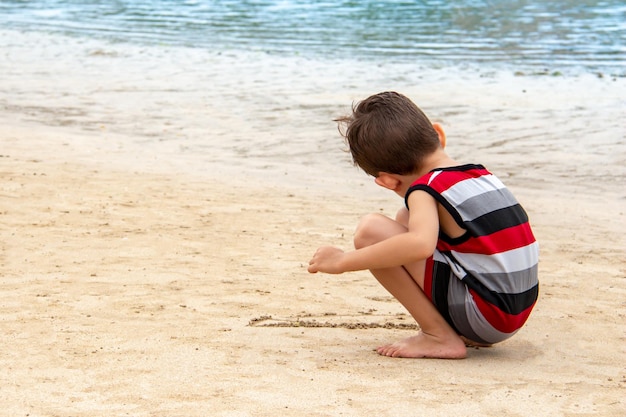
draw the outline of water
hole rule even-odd
[[[625,74],[622,57],[626,55],[626,6],[622,0],[595,1],[553,0],[476,0],[456,1],[430,0],[417,2],[401,1],[364,1],[244,0],[238,1],[116,0],[67,1],[55,0],[0,1],[0,28],[39,31],[124,42],[205,48],[217,51],[240,50],[336,59],[348,58],[390,62],[415,62],[432,67],[477,65],[521,72],[557,74],[563,73],[598,72],[621,76]]]
[[[187,173],[200,176],[260,181],[300,188],[370,193],[379,188],[352,166],[333,119],[349,112],[351,103],[383,90],[397,90],[412,98],[433,121],[441,122],[448,133],[448,152],[462,162],[483,163],[514,186],[530,184],[541,189],[563,189],[565,185],[588,190],[598,181],[622,189],[626,168],[623,120],[626,78],[623,66],[625,7],[620,2],[550,1],[377,2],[238,1],[62,1],[56,0],[0,1],[0,153],[6,140],[46,138],[31,151],[38,158],[80,161],[88,165]]]

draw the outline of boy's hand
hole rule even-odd
[[[312,273],[321,272],[332,274],[339,274],[344,272],[340,267],[340,262],[344,254],[344,251],[338,248],[327,246],[323,247],[320,247],[315,253],[313,257],[309,262],[308,272]]]

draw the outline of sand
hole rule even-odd
[[[470,350],[466,361],[392,359],[378,356],[372,349],[379,344],[410,335],[412,320],[365,272],[334,276],[306,274],[305,265],[317,244],[330,243],[348,248],[356,215],[351,196],[336,196],[330,201],[291,191],[232,187],[187,177],[93,169],[76,163],[47,163],[38,152],[12,148],[3,151],[0,170],[2,265],[0,329],[3,335],[0,369],[2,415],[57,416],[130,415],[138,416],[273,415],[510,415],[567,416],[624,414],[624,314],[623,201],[571,202],[528,191],[523,194],[541,245],[541,298],[527,326],[512,339],[493,348]]]
[[[553,87],[563,94],[547,98],[545,81],[522,78],[513,93],[500,82],[445,87],[433,79],[430,87],[456,89],[450,110],[445,110],[446,98],[432,93],[434,115],[448,128],[451,152],[484,164],[503,177],[526,208],[541,246],[539,302],[528,323],[514,338],[492,348],[471,349],[462,361],[393,359],[376,355],[374,347],[413,334],[416,324],[366,271],[335,276],[307,274],[306,265],[315,248],[326,243],[349,248],[358,217],[373,210],[391,215],[402,202],[347,165],[340,167],[340,150],[329,147],[311,165],[303,166],[297,154],[260,155],[232,154],[206,164],[205,171],[183,168],[200,166],[192,154],[169,152],[158,141],[172,132],[125,131],[115,136],[135,114],[119,113],[123,122],[111,123],[118,110],[108,105],[126,102],[123,93],[83,102],[85,79],[61,78],[68,87],[67,102],[57,102],[47,89],[41,64],[21,62],[20,70],[4,71],[9,82],[0,92],[2,126],[0,130],[0,333],[0,416],[323,416],[416,415],[439,416],[622,416],[626,411],[625,275],[624,158],[623,109],[616,108],[624,80],[583,80],[596,88],[593,102],[585,101],[589,90],[572,90],[581,80],[556,80]],[[326,97],[314,94],[310,135],[336,138],[333,125],[315,121],[347,106],[349,98],[374,92],[359,85]],[[305,112],[306,90],[288,95],[279,103],[298,102],[284,112]],[[159,151],[143,159],[134,151],[151,136]],[[461,140],[475,129],[476,119],[486,133],[478,145]],[[265,131],[257,131],[256,145],[275,139],[269,114]],[[572,138],[572,132],[594,139],[596,148]],[[197,114],[180,120],[202,130]],[[243,173],[238,176],[224,175],[228,162]],[[171,103],[181,96],[174,90],[159,97]],[[53,123],[70,117],[86,123]],[[84,115],[67,114],[78,107]],[[296,126],[304,137],[307,125]],[[338,184],[327,190],[317,184]],[[94,125],[98,117],[109,121]]]

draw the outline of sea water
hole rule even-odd
[[[447,65],[474,63],[510,67],[520,71],[569,72],[573,70],[624,74],[623,58],[626,54],[626,3],[620,0],[593,1],[589,0],[476,0],[454,1],[433,0],[419,1],[363,1],[255,0],[204,1],[151,0],[81,1],[54,0],[4,1],[0,2],[0,27],[39,31],[135,43],[188,46],[220,51],[239,50],[259,50],[276,54],[302,54],[316,57],[341,59],[345,57],[397,61],[416,61],[430,65]]]
[[[485,163],[513,185],[519,177],[539,188],[559,182],[570,185],[598,179],[622,181],[625,173],[610,171],[608,166],[626,166],[623,124],[625,7],[622,1],[525,0],[409,1],[346,1],[262,0],[230,1],[118,0],[114,1],[4,0],[0,2],[0,120],[4,126],[38,127],[51,138],[42,152],[47,157],[72,150],[86,158],[143,169],[161,168],[203,175],[260,180],[296,186],[336,188],[340,182],[349,193],[370,180],[353,168],[333,119],[350,111],[351,104],[373,93],[391,89],[407,94],[448,132],[449,153],[460,161]]]

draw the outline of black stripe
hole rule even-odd
[[[450,171],[454,172],[461,171],[467,171],[477,169],[481,170],[485,170],[486,169],[483,165],[479,164],[464,164],[464,165],[449,167],[440,168],[436,168],[428,172],[445,171]]]
[[[456,277],[452,277],[450,265],[442,262],[434,261],[433,263],[432,280],[432,299],[435,306],[439,312],[450,326],[458,333],[459,333],[454,324],[449,313],[448,298],[449,283],[451,279],[456,279]]]
[[[471,221],[464,222],[464,227],[468,230],[475,236],[486,236],[504,229],[522,224],[528,222],[528,217],[524,209],[518,204],[492,211],[474,219]]]
[[[534,304],[538,297],[539,284],[523,292],[514,294],[500,293],[490,290],[474,277],[468,274],[462,281],[471,289],[475,291],[482,299],[489,303],[494,305],[507,314],[516,315],[530,307]]]

